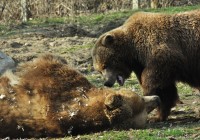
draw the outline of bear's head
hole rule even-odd
[[[94,49],[93,47],[92,54],[93,64],[94,68],[102,74],[106,81],[105,81],[104,85],[109,87],[113,86],[116,81],[120,84],[118,85],[123,85],[125,80],[126,79],[130,76],[131,72],[131,51],[130,43],[132,42],[127,41],[126,33],[123,29],[119,29],[117,28],[100,36],[96,43]]]
[[[157,96],[140,96],[137,94],[129,90],[120,89],[117,93],[109,94],[106,98],[104,103],[105,105],[105,109],[104,111],[109,120],[109,121],[113,127],[120,128],[142,128],[145,126],[147,118],[148,113],[149,113],[154,109],[160,105],[160,98]]]

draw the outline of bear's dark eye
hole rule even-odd
[[[108,67],[105,66],[104,68],[103,66],[103,70],[104,70]]]
[[[107,65],[105,65],[101,68],[104,70],[108,68]]]
[[[101,74],[102,74],[102,71],[97,71]]]

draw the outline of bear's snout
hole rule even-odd
[[[104,86],[109,87],[111,87],[115,84],[110,82],[111,81],[106,81],[105,83],[104,81]]]

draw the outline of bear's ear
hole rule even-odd
[[[112,95],[108,95],[106,98],[104,103],[107,109],[109,110],[113,110],[120,107],[121,105],[122,107],[123,100],[122,96],[118,94],[110,94]]]
[[[111,45],[114,41],[114,35],[108,34],[107,35],[103,37],[102,41],[102,45],[107,46],[107,45]]]

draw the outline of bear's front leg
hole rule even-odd
[[[165,68],[161,70],[160,70],[154,66],[149,67],[145,68],[141,76],[141,85],[143,90],[143,94],[146,95],[156,95],[160,97],[161,103],[159,107],[158,108],[158,118],[156,118],[156,120],[161,121],[165,121],[168,117],[170,113],[172,107],[175,106],[176,102],[178,99],[177,88],[176,90],[175,82],[170,74],[165,73]]]

